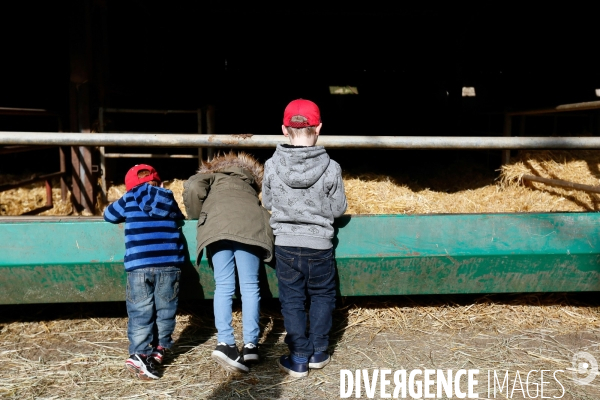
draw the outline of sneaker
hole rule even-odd
[[[243,350],[243,354],[244,362],[248,363],[249,362],[256,362],[260,361],[260,358],[258,352],[258,348],[255,344],[251,343],[249,343],[244,345]]]
[[[312,369],[320,369],[327,365],[331,360],[330,355],[326,352],[315,352],[309,359],[308,363],[308,367]]]
[[[125,365],[128,370],[136,377],[143,380],[153,380],[159,378],[158,373],[155,368],[152,359],[143,354],[132,354],[126,361]]]
[[[298,363],[292,360],[291,354],[286,356],[281,356],[278,361],[278,365],[280,370],[294,377],[304,377],[308,375],[308,363]]]
[[[156,363],[161,364],[162,364],[163,360],[165,356],[165,353],[167,349],[161,346],[156,346],[158,347],[153,348],[152,353],[151,351],[150,357],[153,358]]]
[[[243,359],[240,355],[236,345],[227,345],[226,343],[220,342],[210,356],[226,370],[230,372],[238,373],[243,372],[249,372],[249,368],[243,364]]]

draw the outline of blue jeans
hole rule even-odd
[[[232,325],[232,301],[235,291],[236,278],[235,271],[237,271],[242,302],[243,339],[245,344],[252,343],[258,345],[260,296],[259,285],[259,276],[260,256],[262,250],[257,247],[229,240],[222,240],[209,245],[209,250],[212,256],[215,283],[214,304],[215,325],[218,332],[217,337],[218,342],[223,342],[227,344],[235,344],[234,333]]]
[[[129,349],[129,354],[150,354],[153,346],[159,345],[165,348],[169,348],[173,345],[172,334],[175,328],[179,289],[180,271],[179,267],[146,267],[127,272],[126,305],[129,318],[127,331],[130,344]]]
[[[333,249],[320,250],[298,247],[275,246],[276,267],[279,289],[279,298],[281,303],[284,320],[284,325],[287,332],[285,339],[291,354],[301,357],[309,357],[315,352],[327,350],[329,343],[329,334],[332,324],[332,313],[335,307],[336,298],[335,275],[335,267],[333,253]],[[307,336],[307,314],[305,308],[307,297],[310,301],[310,307],[308,315],[310,322],[310,327]]]

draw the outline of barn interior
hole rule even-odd
[[[505,112],[550,108],[563,104],[598,102],[597,16],[592,8],[566,3],[536,5],[482,2],[477,6],[415,2],[248,2],[124,0],[5,1],[0,28],[4,38],[0,68],[0,131],[31,132],[95,132],[100,131],[198,133],[196,114],[107,114],[101,127],[99,109],[214,110],[214,133],[280,134],[282,111],[290,100],[307,97],[320,105],[324,126],[322,135],[502,136]],[[279,373],[271,357],[244,381],[222,373],[208,356],[216,339],[211,304],[205,301],[181,308],[177,324],[178,348],[158,386],[123,378],[123,358],[126,354],[127,318],[123,302],[1,305],[0,397],[43,398],[152,397],[220,399],[234,397],[275,398],[337,398],[339,369],[480,368],[482,390],[487,371],[570,368],[573,354],[585,350],[598,356],[599,292],[501,295],[382,296],[344,299],[336,313],[332,332],[334,361],[327,372],[334,375],[289,382]],[[519,209],[508,204],[516,191],[500,193],[506,209],[474,189],[497,179],[503,156],[500,150],[327,150],[348,171],[390,174],[402,172],[410,181],[439,192],[420,208],[397,208],[397,213],[450,212],[435,207],[448,192],[473,188],[474,195],[462,202],[490,203],[488,209],[472,207],[473,212],[555,211],[546,204],[564,204],[565,193],[526,194],[525,201],[542,204],[537,208]],[[598,109],[513,119],[513,136],[597,136],[600,132]],[[0,186],[61,170],[58,148],[9,153],[0,143]],[[195,159],[128,159],[110,159],[107,179],[119,184],[132,163],[147,162],[156,166],[164,179],[186,179],[198,167]],[[265,300],[261,311],[264,330],[263,355],[276,357],[286,351],[279,303]],[[5,245],[4,252],[15,259],[41,253],[48,263],[57,261],[61,245],[33,251],[17,241],[24,255]],[[363,202],[389,202],[368,182],[354,180]],[[25,285],[4,265],[5,299],[10,286],[28,297],[36,288]],[[597,385],[579,386],[565,379],[571,398],[600,398]],[[597,184],[600,170],[589,175],[590,165],[598,166],[597,156],[572,172],[573,177],[589,174],[588,185]],[[588,289],[597,283],[595,262],[585,278],[566,280]],[[575,197],[589,211],[600,211],[600,196]],[[68,184],[76,169],[73,149],[65,148]],[[85,163],[98,167],[98,148],[82,153]],[[556,274],[542,274],[540,284],[561,284]],[[579,227],[596,224],[591,212],[576,223]],[[39,228],[40,238],[58,238],[54,230]],[[273,149],[252,149],[263,162]],[[161,152],[193,154],[193,150],[167,148]],[[236,330],[241,329],[241,308],[236,306]],[[64,283],[73,275],[54,273],[54,277]],[[148,149],[106,149],[110,151],[148,152]],[[100,267],[88,273],[101,275],[109,268]],[[544,262],[531,262],[527,269],[539,268]],[[572,271],[558,261],[557,271]],[[93,297],[100,292],[92,287],[86,292]],[[89,238],[106,239],[92,230]],[[540,260],[556,257],[549,250]],[[45,269],[31,262],[33,272]],[[6,204],[0,197],[0,216]]]
[[[598,101],[600,82],[595,59],[595,23],[593,13],[575,6],[516,10],[505,5],[472,7],[377,3],[333,3],[271,4],[137,0],[73,0],[56,2],[11,3],[10,18],[2,27],[7,38],[3,51],[0,130],[29,132],[64,131],[87,133],[99,131],[197,133],[201,129],[196,114],[116,114],[99,117],[101,108],[161,110],[211,110],[214,114],[213,134],[279,135],[283,108],[294,98],[308,98],[320,105],[325,135],[430,136],[502,136],[506,111],[538,109],[565,104]],[[396,171],[433,175],[458,162],[472,162],[485,175],[494,176],[501,163],[501,151],[417,150],[413,151],[331,150],[332,156],[347,170]],[[600,118],[597,110],[529,118],[517,134],[523,136],[598,136]],[[60,169],[56,148],[4,154],[0,158],[0,174],[48,173]],[[185,178],[193,173],[199,161],[192,159],[113,160],[104,172],[107,180],[118,182],[133,162],[151,162],[164,174],[163,179]],[[98,165],[98,150],[92,147],[83,159],[93,167]],[[271,148],[251,151],[263,162],[272,154]],[[174,154],[189,154],[191,149],[164,149]],[[71,161],[66,163],[67,173],[73,169]],[[143,149],[126,149],[133,152],[149,152]]]

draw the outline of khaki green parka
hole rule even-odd
[[[236,154],[232,152],[226,155],[218,156],[209,162],[204,162],[198,173],[189,178],[184,184],[183,199],[188,219],[198,219],[197,228],[197,259],[199,264],[202,250],[211,243],[221,240],[229,240],[260,247],[265,250],[262,259],[266,262],[272,261],[274,240],[270,222],[270,213],[261,205],[258,195],[262,184],[263,166],[248,154],[242,153]]]

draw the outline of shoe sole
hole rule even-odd
[[[331,357],[330,357],[325,360],[321,362],[317,363],[310,363],[308,364],[309,368],[314,369],[320,369],[326,366],[331,361]]]
[[[226,370],[230,372],[237,373],[245,373],[249,372],[249,368],[244,365],[240,363],[230,359],[226,355],[222,353],[217,351],[212,351],[211,357]]]
[[[160,377],[151,374],[147,374],[140,370],[139,368],[132,364],[126,363],[126,368],[130,373],[133,377],[134,377],[141,380],[150,381],[156,380]]]
[[[260,360],[260,358],[258,354],[252,354],[250,355],[245,355],[244,357],[244,361],[247,362],[259,362]]]
[[[308,371],[304,372],[297,372],[285,367],[285,366],[282,365],[278,359],[277,362],[278,366],[281,371],[286,373],[294,377],[300,378],[308,376]]]

